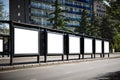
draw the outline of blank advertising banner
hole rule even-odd
[[[100,40],[95,40],[95,53],[102,53],[102,41]]]
[[[104,53],[109,53],[109,42],[108,41],[104,41]]]
[[[71,54],[72,52],[72,54],[76,53],[80,53],[80,37],[76,36],[69,36],[69,53]]]
[[[92,43],[92,39],[90,38],[84,38],[84,53],[92,53],[92,48],[93,50]]]
[[[14,47],[15,51],[14,49],[15,52],[13,53],[18,54],[38,54],[38,31],[31,30],[25,29],[15,28],[14,33]]]
[[[0,39],[0,52],[3,52],[3,41],[4,40]]]
[[[48,34],[47,40],[48,46],[47,44],[48,54],[63,54],[63,34],[56,33],[52,32],[54,33],[51,32],[46,33]]]

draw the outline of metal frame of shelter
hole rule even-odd
[[[109,56],[109,52],[107,53],[104,52],[104,44],[105,46],[104,42],[107,41],[109,44],[109,41],[105,39],[102,39],[89,36],[78,34],[67,32],[58,30],[48,29],[50,28],[41,27],[37,25],[35,25],[24,23],[20,23],[12,21],[0,21],[0,23],[4,23],[2,24],[6,23],[9,24],[10,32],[10,34],[8,35],[0,35],[1,38],[0,39],[3,39],[4,37],[8,37],[9,41],[9,45],[10,61],[11,66],[13,63],[13,58],[16,57],[30,57],[35,56],[37,57],[37,61],[39,64],[40,60],[40,56],[44,56],[44,61],[47,62],[47,56],[63,56],[61,57],[63,61],[64,59],[64,55],[65,55],[68,57],[65,59],[69,60],[69,56],[72,55],[78,55],[79,58],[77,59],[81,59],[81,55],[82,55],[82,59],[84,59],[84,56],[87,55],[91,55],[91,57],[92,59],[94,54],[94,58],[95,58],[97,54],[101,54],[100,55],[100,57],[104,57],[106,53],[107,55],[108,53],[108,58]],[[37,31],[38,33],[38,47],[37,45],[38,50],[37,52],[39,53],[28,54],[30,53],[24,54],[23,53],[21,54],[22,53],[16,54],[15,53],[15,29],[18,28],[25,30]],[[62,42],[63,48],[62,47],[63,51],[63,52],[59,54],[60,53],[49,54],[48,49],[48,35],[49,31],[51,33],[57,34],[61,34],[63,37],[63,44]],[[80,49],[78,50],[81,50],[77,53],[70,53],[69,46],[70,48],[69,43],[70,40],[69,39],[70,36],[79,37],[79,44],[80,48],[79,46]],[[84,46],[85,43],[84,42],[85,38],[90,38],[92,41],[92,52],[88,53],[85,53]],[[96,52],[95,48],[96,46],[95,40],[100,40],[102,41],[101,48],[102,46],[102,50],[101,53],[97,53]],[[74,44],[73,46],[75,46]],[[3,41],[4,43],[4,40]],[[4,50],[3,51],[4,53]]]

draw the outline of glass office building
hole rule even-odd
[[[60,5],[61,9],[65,10],[65,13],[62,14],[64,15],[71,21],[65,25],[71,27],[75,27],[79,26],[79,24],[77,20],[79,20],[81,17],[81,12],[84,8],[85,9],[88,11],[89,15],[91,15],[91,4],[90,0],[59,0],[59,4],[62,4]],[[55,10],[55,8],[56,7],[52,6],[55,0],[41,0],[43,1],[35,0],[31,0],[31,4],[30,2],[31,7],[30,11],[31,15],[30,18],[30,22],[33,24],[38,24],[44,26],[48,26],[52,25],[52,22],[48,21],[48,18],[51,17],[53,17],[48,14]]]
[[[38,25],[45,27],[50,27],[52,26],[52,22],[48,21],[48,18],[55,16],[53,15],[48,15],[55,10],[55,7],[53,5],[55,1],[56,0],[10,0],[10,19],[18,22],[22,22]],[[66,11],[62,14],[64,15],[70,20],[66,25],[66,27],[78,27],[79,25],[78,21],[77,20],[81,19],[81,11],[84,9],[86,9],[88,13],[88,17],[89,16],[93,15],[91,14],[92,10],[92,0],[58,0],[61,9],[65,10]]]

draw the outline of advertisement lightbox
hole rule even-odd
[[[109,42],[108,41],[104,41],[104,53],[109,53]]]
[[[69,54],[73,54],[78,53],[76,54],[80,53],[80,37],[76,36],[69,36]]]
[[[63,34],[52,32],[48,32],[47,35],[48,35],[47,38],[47,43],[48,43],[47,47],[48,51],[47,49],[49,55],[50,54],[63,54]]]
[[[95,40],[95,53],[102,53],[102,40]]]
[[[26,29],[15,28],[14,31],[14,53],[17,54],[38,54],[38,43],[39,45],[38,40],[38,31],[37,31]]]
[[[3,52],[3,41],[4,40],[0,39],[0,52]]]
[[[92,53],[93,46],[92,45],[92,38],[84,38],[84,53]]]

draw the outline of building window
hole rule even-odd
[[[20,13],[18,13],[18,16],[20,16]]]
[[[73,11],[73,8],[70,8],[70,11]]]

